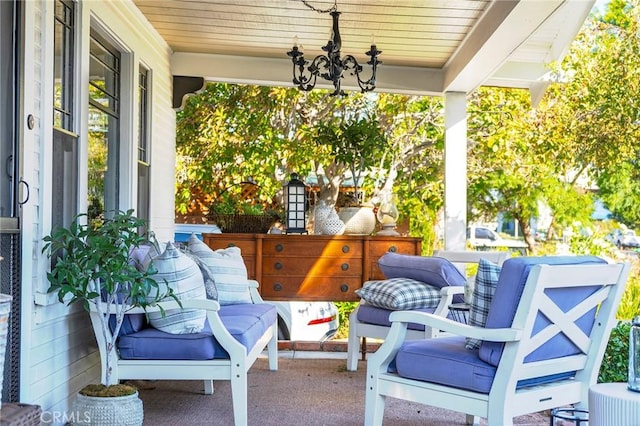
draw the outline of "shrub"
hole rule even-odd
[[[629,335],[631,326],[630,322],[621,322],[612,330],[598,376],[598,382],[626,382],[628,377],[629,340]]]

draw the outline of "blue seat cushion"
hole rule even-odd
[[[488,315],[485,327],[490,328],[511,327],[526,281],[533,266],[542,264],[554,265],[598,264],[607,263],[604,259],[594,256],[543,256],[539,257],[520,257],[508,259],[504,262]],[[580,352],[561,332],[560,333],[526,357],[524,362],[529,362],[561,357]],[[562,310],[567,311],[591,294],[598,290],[599,286],[552,290],[547,294]],[[479,357],[486,362],[494,366],[498,366],[504,347],[504,343],[483,341],[480,346]],[[588,336],[595,320],[595,309],[582,316],[576,323]],[[531,335],[535,335],[550,322],[539,312]]]
[[[462,389],[484,393],[489,393],[497,368],[481,360],[478,356],[478,350],[469,350],[465,348],[465,338],[459,336],[420,340],[407,340],[400,349],[395,358],[395,367],[399,375],[406,378],[435,383]]]
[[[166,333],[149,326],[137,332],[121,336],[118,341],[118,350],[122,359],[153,360],[195,360],[228,359],[228,354],[214,338],[207,320],[204,328],[201,332],[188,334],[174,334]],[[276,323],[277,315],[275,306],[270,304],[262,303],[260,304],[242,304],[222,306],[219,313],[222,322],[232,336],[250,351],[269,328]]]
[[[478,349],[471,350],[465,349],[465,338],[460,336],[433,339],[417,340],[408,340],[403,344],[390,367],[390,372],[395,372],[402,377],[413,379],[476,392],[488,394],[490,390],[496,373],[497,367],[483,361],[478,357]],[[518,381],[517,388],[521,388],[538,385],[572,377],[574,372],[564,373]]]
[[[359,322],[364,323],[389,327],[391,326],[389,319],[390,314],[395,311],[393,310],[373,306],[364,302],[360,302],[357,313],[357,318]],[[423,331],[425,329],[424,325],[415,323],[408,323],[408,329]],[[421,308],[411,310],[428,313],[433,313],[436,308]],[[449,318],[452,318],[450,313]]]

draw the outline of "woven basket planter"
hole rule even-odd
[[[276,222],[277,218],[271,215],[257,215],[235,214],[221,215],[223,214],[209,214],[209,220],[214,223],[225,233],[267,233],[273,224]]]
[[[118,397],[104,397],[86,396],[78,393],[72,407],[73,419],[72,425],[113,426],[141,426],[143,423],[143,405],[136,392],[135,394]]]

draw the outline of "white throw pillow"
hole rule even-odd
[[[252,300],[248,285],[247,271],[246,266],[242,257],[240,248],[236,247],[230,247],[223,249],[213,250],[206,244],[200,240],[194,234],[189,238],[188,247],[189,252],[201,259],[209,268],[213,276],[218,295],[218,300],[221,305],[248,303],[252,303]]]
[[[178,300],[201,299],[206,299],[206,292],[202,274],[197,264],[185,254],[178,250],[172,243],[168,243],[164,252],[160,255],[152,259],[153,267],[158,271],[152,276],[158,284],[161,294],[166,293],[167,286],[173,290],[174,294]],[[165,310],[164,315],[160,312],[149,312],[149,322],[154,328],[172,334],[186,334],[199,332],[203,329],[206,318],[206,311],[194,309]],[[156,294],[154,289],[152,296]]]

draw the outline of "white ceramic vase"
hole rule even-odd
[[[344,234],[349,235],[369,235],[374,231],[376,224],[376,217],[371,207],[362,206],[360,207],[341,207],[338,214],[345,225],[345,229]]]
[[[323,226],[324,228],[324,223],[331,213],[335,211],[334,207],[326,204],[323,200],[319,201],[314,210],[314,234],[322,234]]]
[[[345,225],[338,215],[334,208],[332,211],[324,221],[320,232],[324,235],[340,235],[344,233],[345,229]]]

